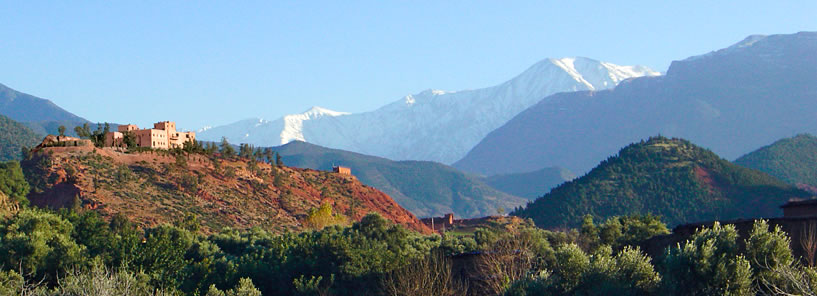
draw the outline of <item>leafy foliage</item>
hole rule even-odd
[[[325,227],[335,225],[343,225],[347,223],[347,219],[343,215],[337,214],[333,214],[332,207],[328,202],[323,203],[317,208],[310,210],[304,222],[304,224],[313,229],[317,229],[319,230]]]
[[[600,239],[605,230],[621,226],[621,237],[663,229],[655,217],[645,216],[612,218],[597,226],[588,218],[583,229],[557,232],[535,228],[526,223],[499,225],[494,228],[480,228],[473,237],[421,236],[372,213],[349,227],[329,226],[319,230],[275,235],[258,228],[240,231],[227,228],[208,236],[192,233],[186,229],[167,225],[141,230],[119,215],[107,222],[94,213],[58,212],[24,209],[13,216],[0,220],[0,251],[7,255],[0,264],[0,293],[14,295],[102,295],[139,295],[464,295],[468,293],[518,295],[742,295],[784,293],[808,295],[817,280],[817,271],[794,264],[786,235],[778,228],[770,230],[766,221],[758,221],[746,241],[746,250],[742,255],[737,244],[738,234],[731,225],[700,229],[688,241],[669,250],[665,259],[656,265],[637,248],[625,245],[617,249],[606,243],[626,241]],[[473,268],[453,260],[463,251],[477,254]],[[195,218],[186,218],[179,225],[185,225]],[[477,274],[463,278],[462,272]],[[646,236],[633,235],[635,241]]]
[[[25,198],[29,192],[30,187],[26,180],[21,167],[17,161],[8,161],[10,162],[0,163],[0,190],[13,201],[25,205],[29,201]]]
[[[738,253],[737,239],[738,235],[733,225],[721,225],[716,222],[712,228],[702,228],[685,243],[669,251],[665,260],[666,275],[664,288],[666,293],[674,295],[752,295],[752,270],[750,262],[743,256]]]
[[[507,295],[651,295],[660,287],[661,277],[651,263],[649,258],[638,249],[627,247],[614,256],[610,247],[600,249],[592,255],[588,255],[577,244],[567,244],[559,247],[556,252],[557,263],[552,274],[544,272],[518,282],[507,291]]]
[[[102,122],[97,124],[97,130],[91,131],[88,123],[83,123],[83,125],[74,127],[74,131],[78,137],[91,140],[96,147],[103,147],[105,140],[105,135],[111,131],[111,125],[106,122],[103,126]],[[130,138],[128,141],[132,141]]]
[[[659,137],[632,144],[620,150],[619,154],[603,161],[586,175],[561,185],[529,204],[523,209],[518,209],[512,214],[532,219],[542,227],[577,226],[585,214],[603,218],[622,215],[645,213],[661,216],[670,226],[686,222],[747,217],[765,217],[778,215],[778,206],[792,197],[805,197],[807,193],[786,184],[764,173],[732,164],[709,151],[698,147],[684,140]]]
[[[609,218],[603,223],[597,226],[593,221],[592,216],[585,216],[581,229],[581,242],[586,245],[588,249],[594,249],[601,245],[609,246],[615,250],[619,250],[627,246],[634,246],[655,236],[669,234],[670,232],[664,223],[660,221],[659,216],[647,215],[617,216]]]
[[[64,272],[73,265],[79,263],[85,250],[84,246],[76,243],[71,237],[73,226],[70,222],[54,214],[38,210],[25,210],[20,212],[0,225],[0,253],[5,254],[1,259],[4,266],[18,266],[27,273],[33,273],[39,278],[47,277],[51,282],[56,280],[55,275]]]
[[[240,278],[238,285],[234,288],[225,292],[220,290],[213,285],[211,285],[207,292],[206,296],[260,296],[262,295],[261,291],[257,289],[249,278]]]

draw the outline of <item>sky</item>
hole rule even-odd
[[[817,1],[350,1],[47,1],[0,1],[0,83],[19,91],[48,99],[69,111],[94,122],[134,123],[143,126],[162,120],[174,120],[180,128],[195,130],[205,126],[216,126],[254,117],[273,119],[317,106],[344,112],[366,112],[426,89],[458,90],[488,87],[508,80],[542,59],[581,56],[623,65],[643,65],[664,72],[671,62],[729,46],[752,34],[782,34],[817,30]]]

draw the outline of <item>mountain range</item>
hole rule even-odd
[[[73,127],[90,122],[58,106],[51,101],[14,90],[0,83],[0,114],[4,115],[15,121],[19,122],[25,125],[35,132],[41,134],[56,134],[59,126],[62,125],[66,126],[68,133],[73,133]]]
[[[673,62],[664,76],[631,79],[619,84],[614,90],[584,91],[556,94],[537,103],[489,134],[464,157],[452,166],[466,171],[487,175],[529,171],[551,166],[563,167],[580,174],[588,171],[601,159],[616,152],[618,148],[646,137],[657,134],[688,139],[728,159],[733,159],[778,139],[796,134],[817,132],[817,32],[803,32],[787,35],[751,36],[730,47],[707,54]]]
[[[642,66],[622,66],[581,57],[577,58],[547,59],[537,63],[516,77],[499,85],[482,89],[455,91],[427,90],[401,99],[371,112],[352,114],[315,107],[301,114],[288,115],[275,120],[250,119],[223,126],[201,130],[198,137],[203,140],[217,141],[224,137],[233,142],[247,143],[259,146],[271,146],[284,144],[294,140],[304,141],[326,147],[345,150],[397,160],[426,160],[444,163],[453,163],[461,158],[486,135],[520,112],[542,100],[549,95],[560,92],[609,89],[627,79],[644,76],[657,76],[661,74]]]
[[[585,58],[548,59],[537,63],[515,78],[494,87],[454,92],[431,90],[408,96],[374,111],[352,114],[315,107],[301,114],[288,115],[273,121],[253,119],[200,131],[198,139],[217,140],[224,136],[234,143],[242,142],[262,146],[288,144],[274,148],[289,165],[328,171],[334,165],[350,166],[361,182],[382,190],[418,216],[436,216],[451,212],[463,218],[495,214],[499,208],[511,209],[547,192],[554,186],[573,179],[572,171],[582,175],[624,145],[655,134],[688,139],[728,159],[733,159],[779,139],[801,133],[817,133],[817,33],[802,32],[788,35],[752,36],[725,49],[673,62],[665,76],[641,66],[620,66]],[[71,134],[72,127],[88,121],[57,106],[51,101],[22,93],[0,84],[0,114],[9,117],[4,127],[21,140],[2,152],[14,158],[19,145],[27,145],[42,134],[54,134],[59,125],[65,125]],[[762,170],[791,183],[810,184],[810,174],[797,159],[795,166],[775,163],[775,158],[799,157],[808,162],[808,150],[770,149],[740,158],[737,163]],[[802,144],[809,142],[809,138],[795,137],[792,141]],[[797,175],[790,178],[781,172],[797,169]],[[27,132],[12,120],[29,127]]]

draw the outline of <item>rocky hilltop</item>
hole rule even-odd
[[[188,213],[193,213],[201,221],[203,232],[213,232],[225,227],[239,228],[262,227],[274,232],[307,230],[305,222],[313,211],[323,204],[330,204],[333,212],[349,222],[357,221],[370,212],[376,212],[385,218],[420,232],[431,232],[413,214],[401,207],[389,196],[373,188],[362,184],[353,176],[321,171],[280,166],[238,158],[209,157],[202,154],[171,153],[167,151],[152,151],[129,153],[91,147],[46,147],[32,151],[30,158],[21,161],[32,188],[29,198],[33,205],[54,208],[71,207],[97,211],[105,217],[121,214],[145,227],[178,221]]]

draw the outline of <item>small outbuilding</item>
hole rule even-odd
[[[795,217],[808,217],[817,216],[817,199],[798,200],[796,199],[788,201],[788,202],[780,207],[784,210],[783,211],[784,217],[788,218]]]
[[[351,170],[349,167],[337,166],[333,166],[333,172],[345,175],[352,175]]]

